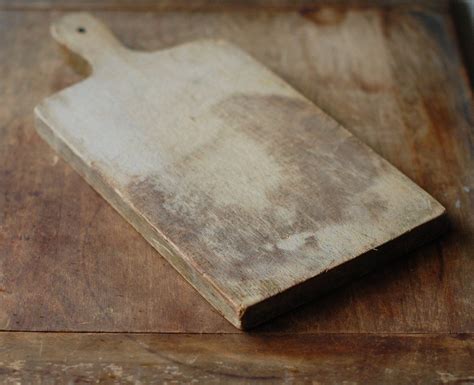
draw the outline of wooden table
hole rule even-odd
[[[129,1],[87,2],[15,2],[2,0],[0,4],[0,235],[0,383],[141,383],[158,382],[245,383],[407,383],[474,383],[474,190],[473,103],[466,72],[460,56],[450,14],[443,4],[414,7],[406,4],[385,6],[318,6],[318,2],[259,2],[252,8],[243,3],[193,1],[191,13],[185,3],[139,1],[135,9]],[[107,22],[120,39],[133,48],[154,50],[202,37],[219,37],[232,41],[256,57],[325,110],[440,201],[447,208],[452,230],[441,239],[311,304],[271,322],[248,334],[237,331],[214,310],[97,194],[39,138],[34,129],[32,108],[44,97],[82,79],[64,61],[48,32],[49,24],[67,10],[88,9]]]

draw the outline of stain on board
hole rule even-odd
[[[375,191],[368,191],[387,166],[386,162],[372,154],[370,149],[309,102],[302,99],[279,96],[236,94],[213,106],[211,113],[219,118],[223,127],[205,141],[160,174],[132,178],[127,187],[127,193],[135,206],[149,217],[180,251],[214,278],[225,277],[227,284],[249,282],[245,290],[260,292],[282,289],[278,281],[288,274],[300,278],[298,269],[323,270],[333,261],[322,238],[334,228],[341,228],[355,215],[351,211],[355,201],[363,203],[367,215],[378,216],[387,209],[387,202]],[[296,263],[301,265],[295,271],[286,267]]]

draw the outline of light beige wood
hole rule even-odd
[[[51,29],[55,39],[91,63],[92,73],[89,78],[46,99],[35,110],[38,132],[103,196],[220,312],[238,328],[248,328],[300,304],[391,257],[435,237],[442,228],[443,207],[426,193],[295,90],[238,48],[222,41],[199,41],[152,53],[131,51],[123,47],[100,22],[86,14],[73,14],[60,19]]]

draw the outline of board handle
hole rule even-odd
[[[106,59],[112,55],[116,55],[125,50],[124,48],[107,27],[100,21],[88,13],[73,13],[65,16],[54,22],[51,26],[51,33],[54,39],[68,50],[78,55],[87,61],[96,71]]]

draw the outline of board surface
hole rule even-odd
[[[154,53],[143,53],[126,50],[94,19],[82,13],[65,17],[54,25],[53,33],[56,39],[88,60],[93,68],[92,77],[49,98],[36,109],[38,131],[55,148],[123,215],[143,234],[200,293],[237,327],[248,328],[315,296],[319,292],[341,283],[347,276],[361,272],[401,248],[408,249],[436,235],[444,209],[431,197],[288,85],[243,52],[224,42],[206,41],[187,44]]]

